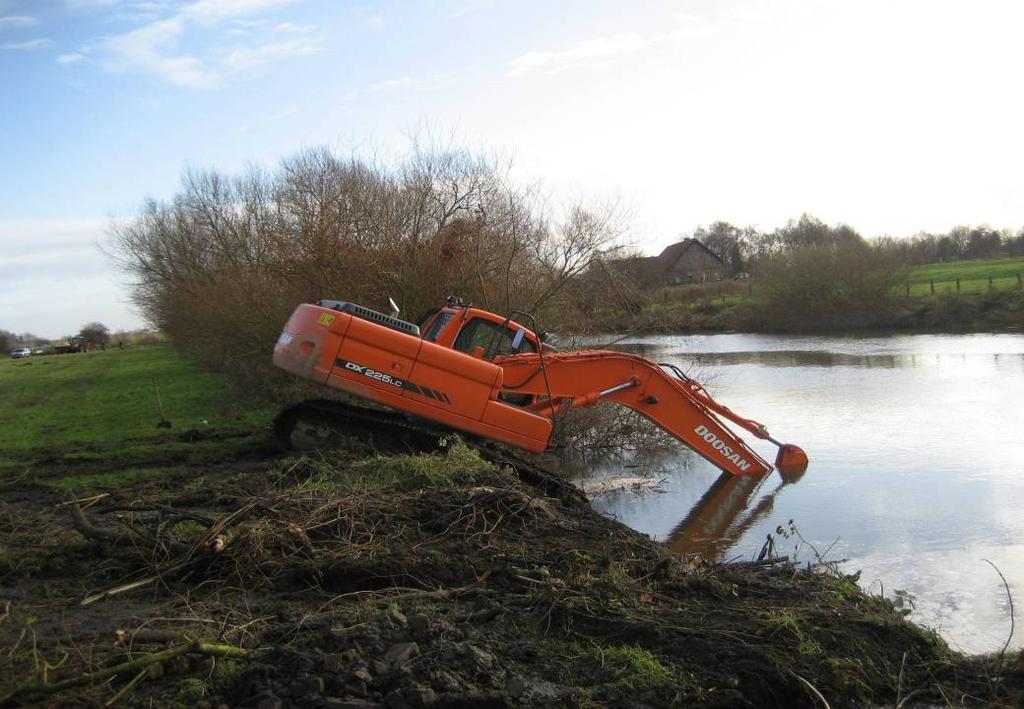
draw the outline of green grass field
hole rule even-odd
[[[36,356],[24,359],[0,361],[0,458],[19,451],[57,447],[97,447],[101,449],[134,439],[146,439],[145,446],[178,439],[189,429],[211,432],[249,428],[266,422],[271,415],[269,409],[248,407],[236,400],[220,376],[204,371],[169,346],[158,345],[134,349],[66,355]],[[154,381],[158,384],[165,415],[173,428],[157,428],[161,418]]]
[[[959,261],[933,264],[917,267],[910,272],[908,279],[911,295],[929,295],[933,284],[935,293],[957,292],[956,279],[960,278],[960,293],[975,294],[993,290],[1011,290],[1020,288],[1021,284],[1018,274],[1024,277],[1024,257]]]

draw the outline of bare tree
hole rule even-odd
[[[550,218],[543,191],[536,185],[521,186],[510,179],[508,162],[454,148],[428,150],[419,145],[396,167],[341,157],[323,148],[304,151],[281,162],[275,171],[252,168],[236,178],[213,171],[188,170],[179,193],[167,203],[146,202],[135,220],[113,228],[113,249],[133,283],[133,299],[156,327],[209,360],[224,365],[240,364],[250,373],[266,365],[266,351],[296,303],[330,297],[352,299],[372,307],[384,307],[390,295],[408,312],[418,312],[454,292],[492,309],[543,309],[549,305],[621,231],[616,210],[571,207],[562,221]]]
[[[81,327],[79,334],[87,344],[103,346],[109,341],[109,329],[101,323],[97,322],[91,322]]]

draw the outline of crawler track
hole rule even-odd
[[[442,439],[453,434],[452,430],[395,411],[372,409],[327,399],[312,399],[286,407],[275,418],[272,424],[273,434],[279,445],[286,450],[306,451],[348,447],[356,443],[389,453],[432,452],[440,448]],[[581,490],[541,465],[504,446],[469,434],[460,433],[466,444],[477,450],[484,459],[514,469],[523,481],[541,489],[546,495],[583,502],[588,502]]]

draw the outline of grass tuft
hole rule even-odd
[[[348,462],[326,458],[315,459],[307,457],[283,461],[281,471],[278,476],[282,484],[289,485],[301,480],[303,489],[311,491],[344,493],[358,491],[399,491],[423,488],[453,488],[473,483],[488,475],[501,474],[501,467],[483,459],[475,449],[469,447],[455,435],[443,441],[443,450],[430,454],[379,455],[353,462]]]

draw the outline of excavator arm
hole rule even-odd
[[[636,355],[611,351],[590,351],[542,354],[520,354],[498,357],[493,362],[503,369],[502,391],[533,395],[536,399],[529,408],[539,415],[553,417],[565,412],[604,401],[622,405],[640,413],[718,467],[733,474],[760,476],[770,472],[772,467],[726,426],[719,417],[728,419],[760,438],[772,441],[781,447],[776,465],[785,471],[806,468],[807,458],[797,447],[780,444],[772,439],[763,425],[741,417],[714,400],[702,386],[672,365],[661,365]]]

